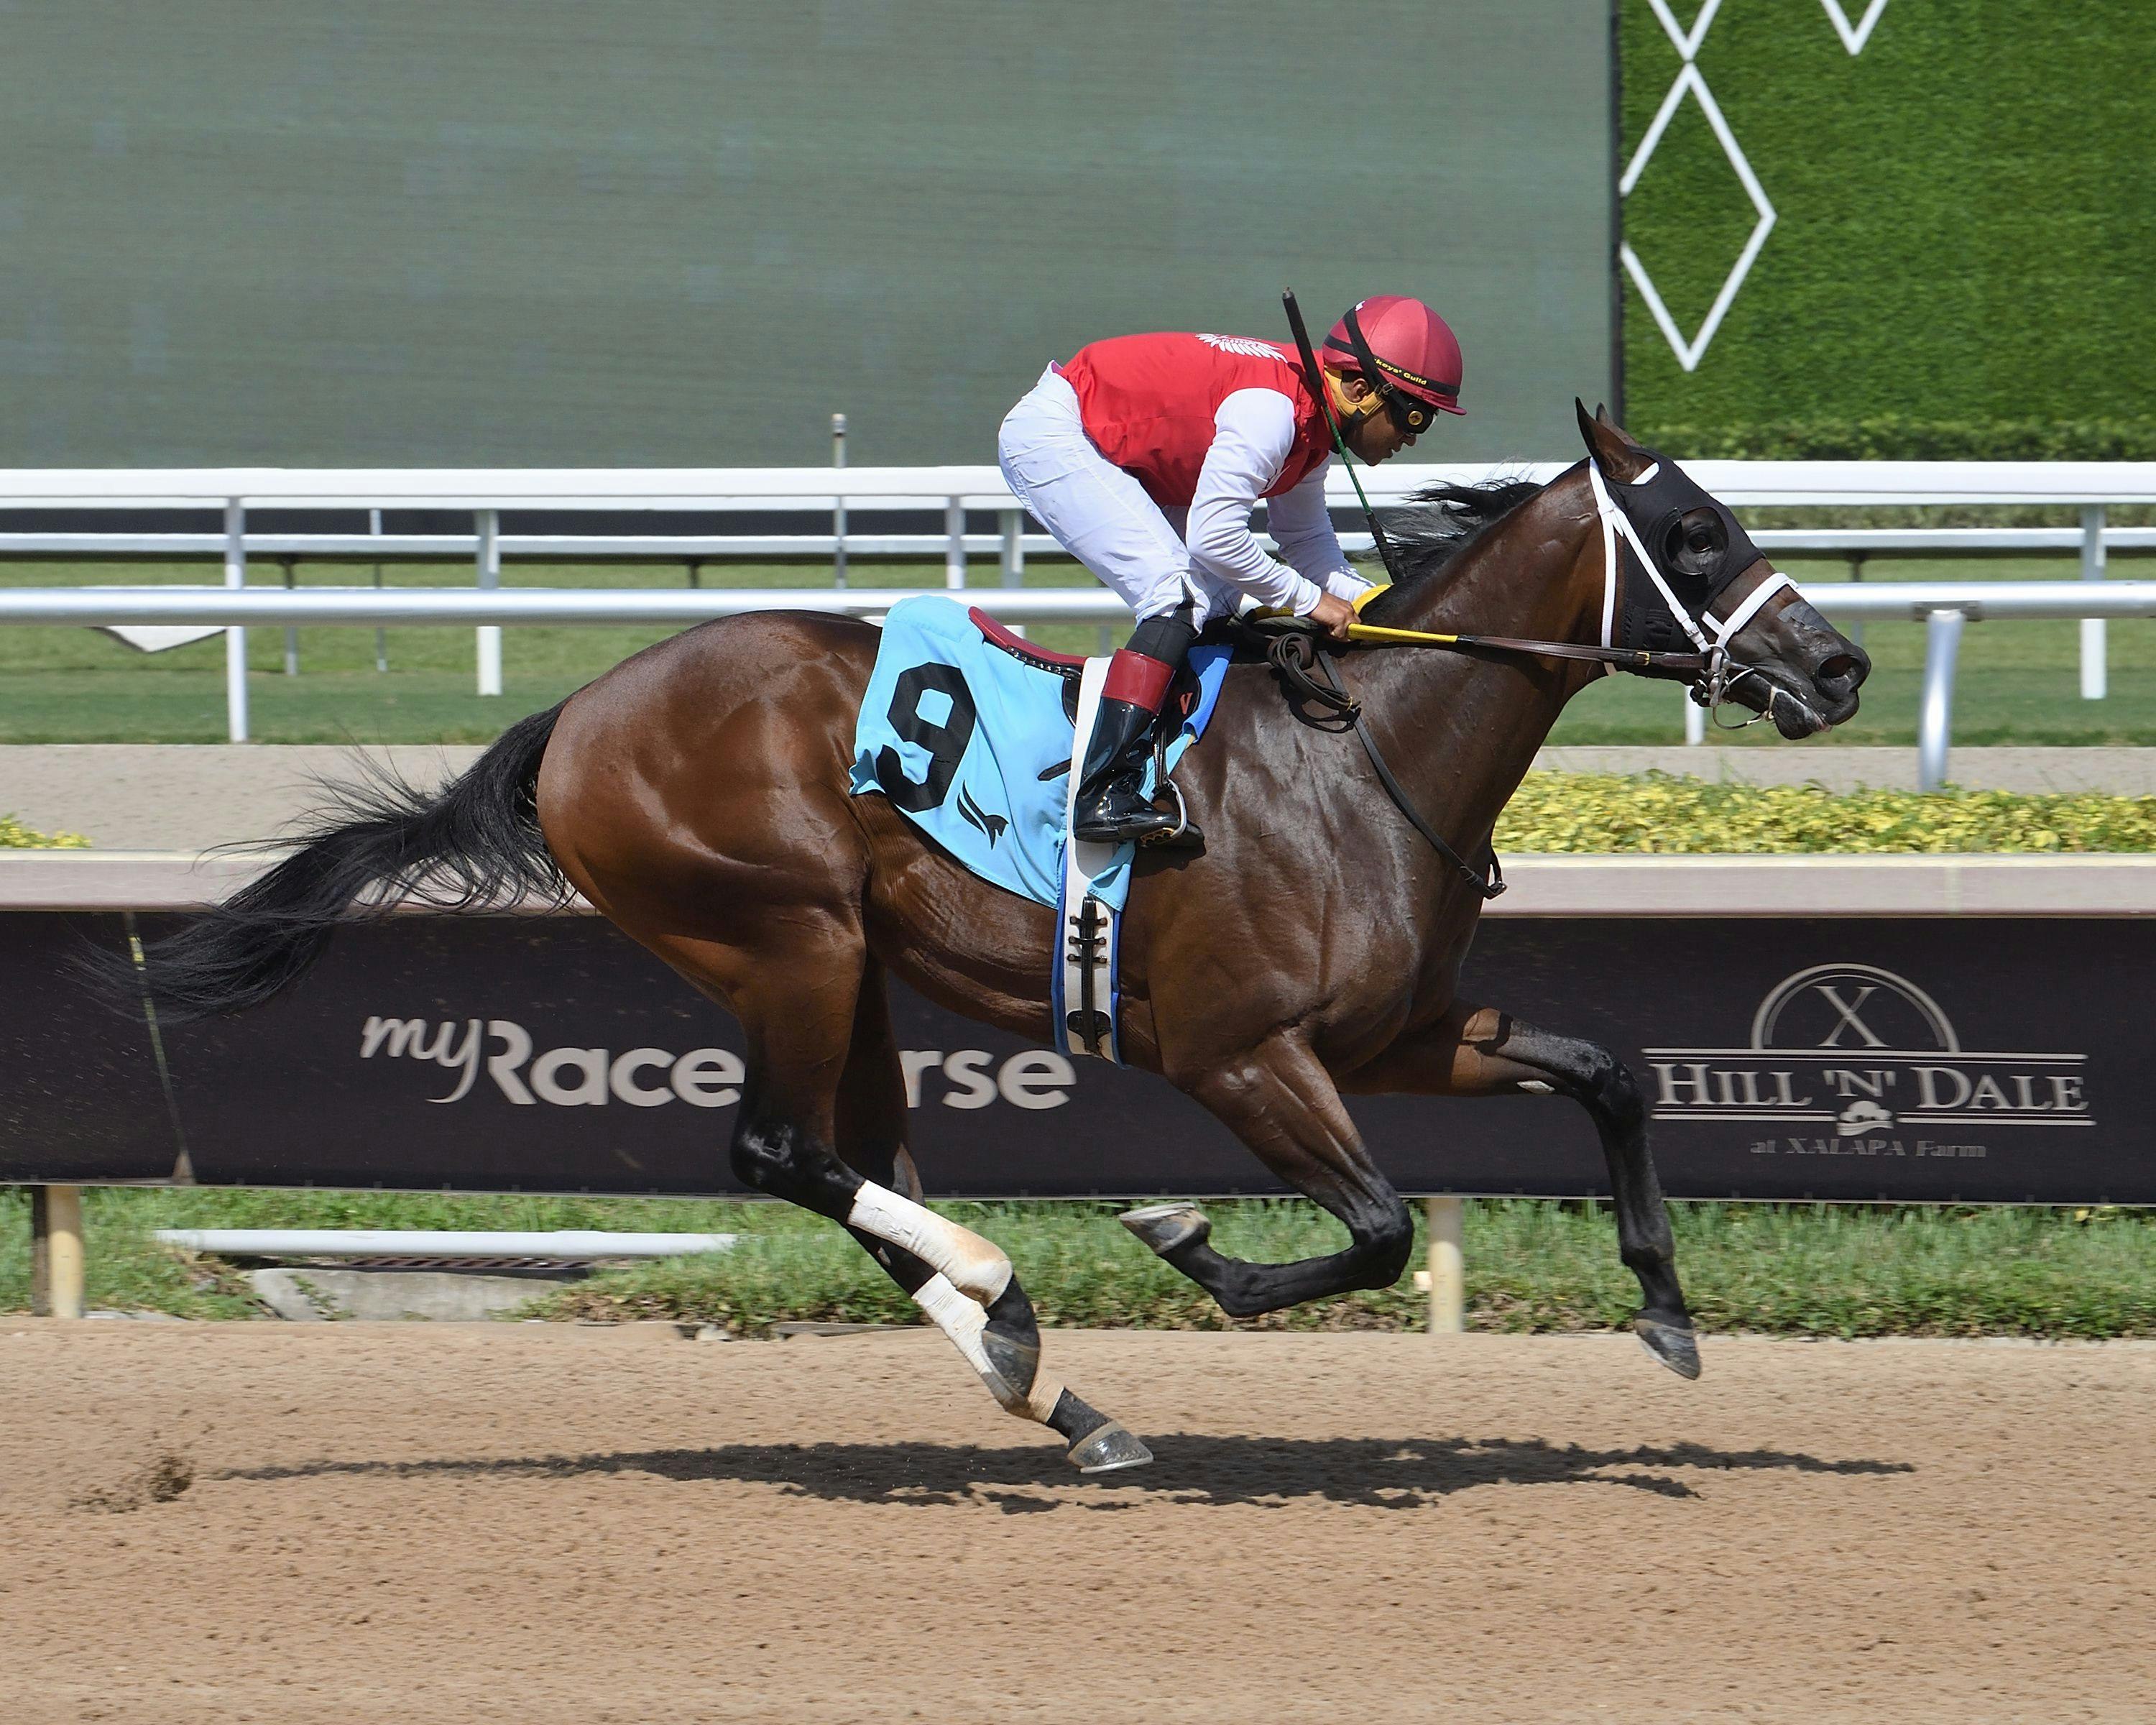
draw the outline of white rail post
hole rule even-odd
[[[962,498],[954,496],[947,500],[946,513],[947,560],[946,584],[949,589],[962,589],[967,585],[967,557],[964,542],[965,514]]]
[[[285,630],[284,648],[284,674],[290,678],[299,675],[299,631],[296,626],[288,625]],[[296,587],[296,558],[289,557],[281,559],[283,585],[289,592]]]
[[[1018,588],[1023,586],[1024,561],[1023,535],[1024,512],[1021,508],[1002,511],[1001,584],[1004,588]],[[1024,625],[1015,625],[1013,632],[1023,637],[1027,632]]]
[[[480,625],[477,630],[477,693],[481,696],[500,696],[502,693],[501,629],[495,625]],[[477,586],[483,590],[499,589],[501,574],[498,511],[492,510],[478,511]]]
[[[243,627],[226,630],[226,674],[228,741],[236,743],[249,740],[246,632]],[[224,586],[228,589],[244,588],[246,583],[246,554],[244,544],[244,509],[242,501],[236,498],[227,501],[225,514]]]
[[[1024,530],[1025,513],[1022,508],[1014,507],[1002,513],[1001,581],[1005,588],[1022,587],[1024,567]]]
[[[33,1186],[32,1189],[32,1315],[78,1320],[84,1315],[86,1276],[80,1189],[74,1186]]]
[[[834,498],[834,588],[840,589],[847,588],[847,519],[845,498],[842,495]],[[833,413],[831,419],[834,469],[843,470],[846,465],[845,438],[848,424],[845,413]]]
[[[2107,698],[2107,624],[2101,617],[2081,620],[2081,695],[2086,701]],[[2081,573],[2083,580],[2101,581],[2107,578],[2105,538],[2106,511],[2102,506],[2087,506],[2082,510]]]
[[[1919,790],[1927,793],[1940,792],[1946,783],[1951,737],[1952,707],[1958,649],[1966,616],[1960,609],[1934,609],[1928,614],[1927,629],[1927,655],[1920,713],[1919,744]]]
[[[1687,686],[1683,691],[1685,740],[1687,746],[1702,746],[1706,739],[1707,710],[1691,699],[1691,690]]]
[[[1460,1334],[1465,1330],[1464,1250],[1464,1201],[1457,1196],[1434,1196],[1426,1199],[1430,1294],[1429,1329],[1433,1335]]]
[[[387,629],[377,627],[375,632],[375,648],[377,673],[387,673]],[[377,508],[370,510],[370,535],[379,536],[382,531],[382,511]],[[382,565],[377,562],[373,566],[373,586],[378,589],[383,587]]]

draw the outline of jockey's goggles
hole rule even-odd
[[[1428,429],[1437,416],[1438,409],[1404,392],[1395,380],[1437,393],[1456,393],[1441,382],[1419,377],[1374,356],[1362,331],[1355,309],[1350,308],[1343,320],[1352,354],[1362,377],[1387,410],[1395,427],[1405,435],[1417,435]],[[1328,350],[1337,352],[1337,344],[1328,341]]]

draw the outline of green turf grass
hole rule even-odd
[[[2070,1338],[2156,1335],[2156,1215],[2131,1212],[1678,1204],[1671,1206],[1681,1268],[1694,1310],[1707,1330],[1846,1336],[2001,1334]],[[538,1307],[551,1317],[713,1322],[751,1335],[783,1320],[916,1322],[920,1314],[847,1236],[792,1206],[679,1201],[150,1189],[94,1189],[85,1194],[91,1305],[213,1318],[255,1315],[243,1283],[219,1263],[156,1245],[148,1231],[173,1226],[400,1227],[542,1230],[568,1227],[739,1232],[744,1242],[731,1254],[645,1265],[596,1276]],[[1044,1322],[1081,1327],[1414,1328],[1426,1322],[1426,1301],[1409,1280],[1237,1327],[1193,1286],[1138,1246],[1101,1204],[940,1205],[1009,1250]],[[1476,1328],[1523,1332],[1621,1327],[1636,1301],[1636,1285],[1618,1260],[1614,1222],[1605,1205],[1506,1199],[1470,1203],[1465,1244],[1471,1322]],[[1276,1261],[1337,1249],[1337,1226],[1302,1203],[1247,1201],[1213,1204],[1216,1245],[1236,1255]],[[13,1192],[0,1194],[0,1311],[27,1307],[28,1200]]]

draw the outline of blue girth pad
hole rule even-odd
[[[1053,909],[1059,906],[1064,879],[1063,848],[1074,731],[1065,701],[1071,674],[1030,662],[989,639],[966,608],[952,601],[926,595],[901,601],[887,615],[872,675],[858,716],[850,789],[884,795],[937,845],[985,880]],[[1226,673],[1229,649],[1211,645],[1193,649],[1189,661],[1199,692],[1168,752],[1170,768],[1206,727]],[[1119,913],[1127,896],[1134,846],[1125,845],[1091,878],[1090,896]]]

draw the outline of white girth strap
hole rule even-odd
[[[1060,966],[1064,1025],[1059,1027],[1070,1052],[1113,1060],[1116,1057],[1113,1019],[1114,911],[1089,894],[1091,880],[1113,863],[1118,845],[1078,840],[1074,833],[1075,807],[1086,756],[1111,660],[1088,658],[1080,681],[1074,724],[1073,751],[1066,793],[1065,871],[1055,963]],[[1090,1034],[1070,1029],[1071,1017],[1090,999],[1098,1016]]]

